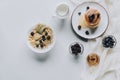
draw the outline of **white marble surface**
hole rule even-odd
[[[88,75],[84,73],[85,63],[86,65],[85,58],[86,54],[89,49],[90,44],[83,41],[78,38],[74,33],[71,28],[70,23],[70,16],[66,21],[62,22],[52,16],[54,13],[55,6],[60,2],[64,1],[62,0],[0,0],[0,33],[1,31],[0,38],[0,80],[81,80],[80,74]],[[47,54],[49,55],[37,55],[32,52],[29,49],[26,45],[26,33],[29,28],[39,22],[44,23],[45,23],[52,26],[56,32],[57,38],[57,40],[54,48]],[[84,44],[85,49],[84,54],[77,59],[74,58],[69,52],[69,44],[75,41],[78,41]],[[75,6],[69,0],[63,0],[69,4],[71,13]],[[109,74],[102,80],[113,80],[111,74]],[[91,47],[93,47],[92,44]]]

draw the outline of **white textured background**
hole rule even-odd
[[[80,74],[82,74],[86,75],[83,69],[85,67],[84,64],[86,63],[85,60],[86,59],[84,56],[80,56],[77,60],[69,53],[69,44],[75,41],[78,41],[84,44],[86,51],[85,49],[84,55],[88,49],[89,50],[90,50],[89,45],[91,44],[82,41],[76,36],[75,35],[72,30],[70,24],[70,18],[64,22],[60,22],[60,21],[52,17],[56,5],[63,0],[4,0],[0,0],[0,80],[79,80],[81,79]],[[25,36],[28,29],[35,24],[40,22],[53,26],[56,32],[57,38],[56,44],[52,51],[47,55],[36,55],[32,52],[30,51],[26,45],[26,36]],[[120,1],[118,0],[113,0],[112,3],[114,4],[108,4],[110,11],[111,22],[110,25],[112,30],[108,30],[106,34],[111,34],[115,33],[115,35],[118,39],[118,45],[120,42],[120,14],[120,7],[119,9]],[[64,0],[64,1],[68,3],[70,7],[70,11],[72,12],[72,10],[76,7],[68,0]],[[111,79],[115,77],[113,73],[109,77],[109,74],[103,79],[108,80],[114,80],[116,79]],[[119,46],[116,47],[119,48]]]

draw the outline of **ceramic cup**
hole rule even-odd
[[[56,15],[55,16],[60,19],[66,19],[69,15],[69,7],[67,3],[61,2],[61,3],[57,5],[55,12]]]

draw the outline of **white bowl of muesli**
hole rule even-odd
[[[28,46],[33,52],[38,53],[46,53],[50,51],[53,47],[55,43],[55,37],[53,29],[47,25],[39,23],[40,24],[38,24],[34,26],[28,31],[27,36],[27,44]]]

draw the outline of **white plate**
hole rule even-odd
[[[103,6],[96,2],[85,2],[77,6],[73,12],[72,16],[71,17],[71,22],[73,29],[79,36],[89,39],[93,39],[102,35],[106,30],[108,26],[109,22],[109,18],[108,14],[106,10]],[[88,28],[81,28],[81,30],[78,30],[79,20],[80,16],[86,12],[88,10],[85,8],[89,6],[91,8],[97,9],[100,13],[101,15],[101,20],[99,26],[98,24],[98,28],[93,32],[95,33],[91,33],[90,31],[90,29]],[[84,32],[88,30],[90,33],[89,35],[84,34],[86,33]],[[81,12],[81,15],[78,15],[79,12]]]

